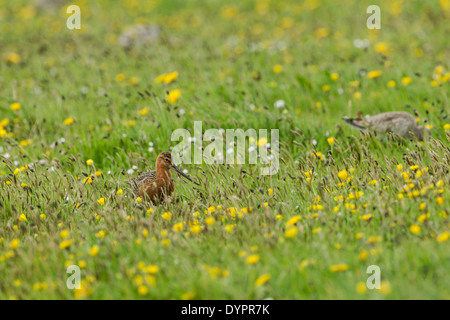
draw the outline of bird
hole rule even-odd
[[[118,45],[126,49],[130,49],[133,47],[144,47],[152,44],[158,41],[160,37],[161,30],[159,26],[155,25],[143,25],[140,24],[136,25],[132,25],[125,29],[119,37],[118,40]]]
[[[352,118],[344,117],[344,121],[353,126],[361,130],[369,129],[381,133],[393,133],[403,138],[412,139],[415,137],[422,141],[423,141],[425,128],[422,126],[418,126],[415,118],[409,113],[401,111],[395,111],[393,112],[386,112],[371,116],[367,115],[363,118],[362,118],[359,112],[358,118]]]
[[[200,185],[179,169],[173,162],[171,152],[165,151],[158,155],[156,162],[156,170],[145,172],[141,174],[137,177],[130,180],[133,195],[137,198],[147,199],[154,203],[159,203],[172,195],[174,191],[174,183],[170,169],[173,169],[185,178],[197,185]]]

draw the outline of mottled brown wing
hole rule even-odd
[[[130,180],[130,184],[132,189],[133,194],[137,197],[139,197],[139,191],[140,187],[144,182],[154,180],[156,179],[156,171],[149,171],[144,173],[143,173],[137,177]]]

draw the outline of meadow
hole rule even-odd
[[[450,1],[263,0],[259,1],[110,0],[69,2],[81,8],[81,30],[68,30],[66,6],[36,7],[33,1],[0,1],[0,299],[449,299],[450,121],[449,117],[450,53],[448,42]],[[133,198],[128,180],[154,167],[157,155],[178,144],[170,139],[173,131],[182,127],[193,132],[195,121],[202,121],[203,129],[279,129],[280,168],[276,175],[260,175],[261,165],[182,165],[200,187],[175,176],[175,197],[158,206]],[[342,117],[406,110],[432,133],[422,142],[360,131],[345,124]],[[160,36],[149,45],[123,48],[117,44],[122,30],[133,24],[159,25]],[[374,4],[381,8],[381,30],[368,30],[366,7]],[[75,264],[81,269],[81,289],[67,289],[68,267]],[[368,266],[380,266],[381,288],[367,288]],[[247,140],[247,147],[267,146],[267,139]]]

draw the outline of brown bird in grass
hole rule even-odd
[[[171,153],[169,152],[163,152],[157,157],[156,164],[156,170],[150,171],[143,173],[136,178],[131,179],[130,183],[132,188],[132,191],[136,198],[140,197],[143,199],[149,199],[152,203],[157,203],[171,196],[174,191],[174,183],[170,169],[174,169],[178,173],[198,186],[199,184],[193,181],[190,177],[185,174],[173,163]]]
[[[381,133],[392,133],[408,139],[417,138],[421,141],[423,141],[425,128],[422,126],[418,126],[415,118],[410,114],[406,112],[387,112],[371,116],[366,115],[363,119],[359,113],[359,118],[343,118],[347,123],[361,130],[369,129]]]

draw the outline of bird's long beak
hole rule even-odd
[[[190,181],[199,186],[200,186],[200,184],[192,180],[189,176],[184,173],[174,164],[172,164],[172,168],[176,171],[181,175]]]

